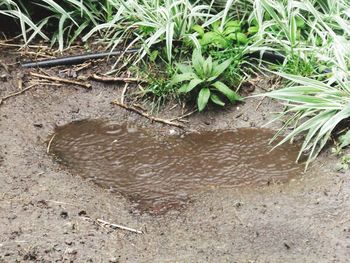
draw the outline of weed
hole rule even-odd
[[[230,65],[232,61],[231,59],[226,60],[220,64],[216,61],[214,61],[210,55],[206,60],[202,55],[199,49],[195,49],[192,56],[192,65],[179,64],[178,68],[181,73],[174,76],[172,81],[172,85],[186,82],[179,88],[178,92],[183,93],[195,93],[197,97],[198,110],[201,111],[207,106],[209,99],[214,103],[220,106],[224,106],[225,104],[219,95],[225,96],[231,103],[241,100],[240,96],[235,92],[233,91],[220,80],[220,77]]]

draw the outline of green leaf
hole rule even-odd
[[[193,67],[198,75],[203,76],[204,73],[203,70],[204,59],[202,55],[200,50],[199,49],[195,49],[193,52],[192,57],[192,61]]]
[[[150,55],[149,58],[151,62],[155,62],[159,54],[159,51],[157,50],[153,50]]]
[[[206,77],[210,76],[212,71],[213,67],[212,57],[210,55],[205,61],[203,65],[203,70],[205,78]]]
[[[206,106],[210,97],[210,92],[209,88],[202,88],[199,93],[197,101],[198,109],[199,111],[203,111],[203,110]]]
[[[237,93],[233,91],[227,86],[223,83],[219,81],[218,81],[211,85],[213,86],[220,92],[228,98],[231,103],[235,102],[236,101],[241,100],[241,98]]]
[[[203,27],[199,25],[194,25],[192,28],[194,31],[198,33],[201,37],[203,36],[205,32]]]
[[[174,85],[181,82],[185,81],[189,81],[197,76],[193,73],[184,73],[182,74],[178,74],[174,76],[171,82],[171,85]]]
[[[178,91],[178,92],[183,93],[187,93],[191,91],[201,83],[203,82],[203,81],[197,78],[193,79],[192,79],[188,85],[183,85]]]
[[[249,40],[248,39],[246,35],[242,33],[237,33],[237,42],[244,44],[248,43]]]
[[[222,63],[214,67],[213,70],[212,75],[215,76],[216,76],[216,78],[220,76],[230,65],[232,63],[232,59],[228,59],[226,60]]]
[[[248,33],[251,34],[255,34],[259,31],[259,27],[257,26],[253,26],[248,28]]]
[[[240,32],[241,30],[241,28],[239,27],[227,27],[226,29],[225,27],[224,34],[224,35],[228,35],[232,33]]]
[[[191,66],[190,65],[182,64],[177,64],[177,67],[180,72],[185,74],[186,73],[193,73],[193,70]]]
[[[173,41],[174,35],[174,31],[175,23],[173,22],[167,24],[165,34],[166,32],[166,50],[167,54],[168,62],[171,62],[172,56]]]
[[[240,27],[240,21],[236,20],[230,20],[232,21],[228,21],[225,25],[225,27]]]
[[[339,140],[341,143],[340,148],[342,148],[346,147],[350,145],[350,131],[349,131],[344,135],[340,136]]]
[[[224,48],[228,46],[228,41],[218,33],[214,32],[208,32],[206,33],[205,33],[200,41],[200,44],[203,46],[210,45],[214,45],[220,48]]]
[[[297,16],[296,19],[296,24],[297,28],[301,28],[301,29],[305,28],[305,22],[301,17]]]
[[[293,48],[294,44],[295,45],[297,37],[297,26],[295,17],[292,13],[290,20],[291,18],[289,28],[289,39]]]
[[[227,38],[235,41],[242,44],[245,44],[249,42],[249,40],[245,34],[240,32],[236,33],[233,33],[229,34]]]
[[[220,99],[218,95],[212,93],[210,96],[211,101],[216,104],[220,106],[225,106],[225,103]]]

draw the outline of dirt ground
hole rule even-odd
[[[150,122],[142,117],[110,104],[111,100],[120,97],[123,85],[103,85],[94,81],[91,90],[67,85],[56,87],[42,85],[3,102],[0,110],[0,262],[22,262],[26,261],[41,262],[348,262],[350,255],[350,178],[348,172],[336,172],[337,159],[327,149],[308,172],[286,184],[230,189],[216,189],[196,194],[183,211],[172,211],[162,216],[140,215],[133,210],[130,202],[118,194],[112,193],[69,173],[46,153],[48,135],[52,133],[56,125],[63,125],[75,120],[90,118],[106,118],[123,122],[127,121],[154,128],[166,133],[176,128]],[[202,114],[195,114],[188,118],[187,129],[207,130],[254,126],[260,127],[274,116],[269,113],[278,110],[278,105],[268,100],[263,100],[257,110],[260,99],[248,99],[246,103],[229,107],[223,110],[212,110]],[[18,79],[23,78],[23,87],[28,86],[28,72],[38,70],[12,71],[8,73],[0,65],[0,97],[4,97],[17,89]],[[98,225],[96,218],[144,231],[139,234]],[[166,118],[182,115],[180,106],[170,110],[172,104],[160,114]],[[1,62],[10,63],[15,57],[6,57],[7,51],[1,50]],[[256,86],[256,93],[261,90]]]

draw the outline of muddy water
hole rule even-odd
[[[165,212],[171,208],[183,206],[188,200],[192,192],[202,189],[239,186],[252,184],[257,185],[286,182],[291,178],[301,174],[303,169],[302,165],[296,165],[295,161],[298,150],[296,146],[286,145],[271,151],[268,141],[273,136],[273,132],[265,129],[251,129],[245,128],[232,131],[212,131],[171,136],[160,136],[153,131],[116,123],[93,120],[76,122],[57,128],[55,137],[51,145],[51,152],[74,172],[85,178],[90,179],[101,186],[121,193],[128,197],[139,210],[157,214]]]

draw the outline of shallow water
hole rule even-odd
[[[209,131],[198,133],[189,133],[184,135],[162,136],[154,131],[108,121],[87,120],[73,123],[57,128],[50,149],[54,155],[77,174],[85,178],[90,179],[101,186],[121,193],[128,197],[139,210],[157,214],[165,212],[170,209],[183,206],[192,194],[198,190],[225,187],[234,187],[246,185],[262,185],[272,183],[283,183],[302,173],[304,166],[295,164],[295,160],[298,152],[298,146],[284,145],[271,151],[272,147],[268,143],[274,132],[266,129],[259,129],[245,128],[234,130],[225,130]]]

